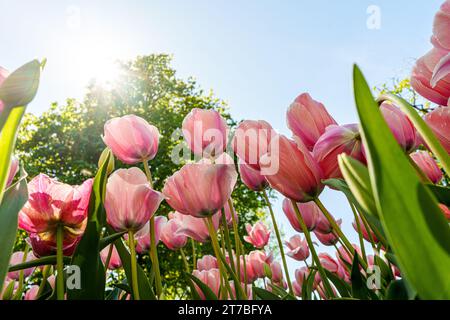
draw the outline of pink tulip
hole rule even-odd
[[[247,279],[247,283],[250,284],[257,280],[258,276],[256,275],[254,270],[253,269],[251,261],[250,263],[249,255],[246,255],[245,258],[242,256],[240,256],[240,277],[239,277],[241,282],[245,282]],[[235,264],[237,265],[237,257],[233,254]],[[227,260],[229,264],[230,262],[227,255]],[[245,267],[244,264],[244,258],[245,260]]]
[[[232,146],[234,151],[242,161],[254,169],[260,171],[260,157],[268,152],[272,138],[277,134],[270,124],[265,121],[246,120],[239,124],[234,134]]]
[[[222,164],[192,163],[184,166],[177,172],[167,179],[163,191],[167,201],[172,208],[183,214],[199,218],[213,215],[222,208],[230,197],[237,180],[237,173],[233,165]]]
[[[34,255],[39,258],[56,254],[57,249],[56,244],[56,239],[52,240],[46,240],[41,238],[38,234],[34,233],[30,233],[28,241],[32,248]],[[64,239],[63,244],[63,256],[72,256],[76,248],[82,237],[80,236],[75,238],[69,237],[68,239]]]
[[[410,81],[412,88],[425,98],[439,105],[447,105],[450,95],[450,74],[445,73],[445,57],[448,53],[448,51],[437,48],[432,48],[429,52],[419,59],[417,60],[412,72],[411,79]],[[439,70],[438,64],[442,61],[444,61],[443,65],[444,70]],[[433,73],[435,70],[435,77],[433,78]]]
[[[438,107],[426,115],[425,115],[424,119],[425,121],[439,140],[442,145],[450,155],[450,107]]]
[[[185,234],[180,234],[179,231],[182,227],[177,219],[170,219],[162,228],[160,237],[162,242],[171,250],[176,250],[185,246],[187,242],[187,238]]]
[[[418,151],[410,155],[410,156],[414,162],[425,175],[429,178],[432,183],[437,183],[441,180],[443,176],[442,172],[434,159],[428,152],[424,151]]]
[[[209,255],[205,255],[200,259],[197,260],[197,270],[201,271],[206,270],[214,269],[218,269],[218,263],[217,259],[213,256]]]
[[[5,69],[0,66],[0,86],[9,75],[9,72]],[[0,114],[3,110],[4,106],[2,101],[0,99]]]
[[[302,297],[302,287],[297,281],[293,281],[292,283],[292,287],[294,292],[294,295],[298,297]]]
[[[450,210],[447,206],[443,204],[439,204],[439,206],[443,213],[445,217],[449,222],[450,220]]]
[[[330,223],[323,213],[322,213],[318,207],[317,208],[318,212],[319,210],[318,217],[316,222],[316,226],[314,230],[316,232],[318,232],[323,234],[327,234],[332,232],[332,227]],[[334,218],[334,217],[332,218],[336,221]]]
[[[316,229],[316,224],[318,217],[322,214],[320,210],[316,204],[312,201],[304,203],[297,203],[297,206],[306,226],[310,231]],[[292,202],[287,198],[285,198],[282,203],[282,208],[292,227],[298,232],[303,232],[303,231],[299,222],[295,211],[292,205]]]
[[[203,153],[214,156],[223,152],[227,145],[227,133],[228,127],[226,122],[216,110],[209,109],[209,110],[195,108],[183,119],[182,128],[184,138],[192,152],[197,155],[203,155]]]
[[[19,170],[19,161],[14,155],[11,159],[11,163],[9,171],[8,179],[7,180],[6,187],[9,187],[13,181],[14,178]],[[1,100],[0,102],[1,104]]]
[[[318,285],[316,289],[319,294],[320,298],[324,300],[328,300],[326,293],[326,291],[322,280]],[[336,289],[333,287],[331,287],[334,296],[338,295],[337,294]]]
[[[259,249],[260,249],[264,248],[267,244],[269,240],[271,231],[267,229],[267,227],[260,221],[259,221],[252,226],[250,224],[246,224],[246,230],[248,234],[247,236],[244,236],[244,240]]]
[[[241,160],[239,160],[239,171],[242,182],[251,190],[256,191],[260,191],[264,189],[267,185],[268,184],[265,178],[258,170],[254,169]]]
[[[448,0],[444,2],[435,16],[433,27],[433,42],[438,45],[438,46],[450,51],[450,36],[448,32],[450,29],[450,1]]]
[[[348,268],[352,266],[354,256],[348,252],[345,248],[341,246],[337,251],[336,253],[336,257],[341,263],[342,261],[342,265],[344,268]],[[360,247],[355,244],[351,244],[357,254],[359,255],[359,260],[361,260],[362,255]]]
[[[24,258],[24,252],[20,251],[13,253],[10,259],[10,264],[11,266],[19,264],[26,262],[29,262],[35,259],[35,257],[32,253],[28,253],[25,258],[25,261]],[[19,280],[20,276],[20,271],[14,271],[8,273],[7,277],[12,280]],[[34,269],[35,268],[28,268],[23,270],[23,274],[25,278],[29,276],[33,273]]]
[[[314,147],[313,152],[315,158],[323,171],[324,178],[328,179],[333,178],[341,178],[342,176],[339,168],[337,159],[338,155],[344,153],[362,162],[365,162],[365,158],[362,149],[362,144],[358,126],[357,124],[350,124],[341,126],[334,125],[328,126],[325,132],[318,140]]]
[[[420,145],[421,139],[419,135],[414,126],[407,116],[396,106],[389,102],[383,102],[380,107],[380,111],[381,111],[385,120],[393,134],[395,138],[399,144],[406,153],[409,153],[413,151]]]
[[[209,270],[205,270],[201,271],[197,270],[194,270],[192,274],[196,277],[211,289],[216,296],[220,295],[219,294],[220,285],[221,277],[220,273],[218,269],[211,269]],[[201,289],[195,284],[195,289],[196,287],[197,292],[202,299],[205,300],[205,297]]]
[[[170,220],[175,219],[179,225],[179,228],[174,235],[178,236],[180,235],[189,237],[199,242],[205,242],[209,240],[210,235],[204,218],[198,218],[191,216],[182,214],[178,212],[169,214]],[[214,215],[213,218],[214,226],[217,231],[220,221],[220,215]]]
[[[274,159],[278,159],[278,170],[272,174],[265,176],[270,186],[285,196],[298,202],[307,202],[312,200],[320,194],[323,189],[321,181],[322,177],[322,172],[318,163],[299,139],[295,141],[289,139],[282,135],[278,135],[272,139],[271,147],[268,153],[261,157],[260,162],[265,165]],[[275,146],[274,138],[278,143],[277,149]],[[264,166],[261,167],[264,171]]]
[[[314,230],[314,233],[316,237],[323,245],[328,246],[332,246],[338,242],[339,238],[334,232],[330,232],[325,234],[318,231],[319,230]],[[342,222],[342,219],[339,219],[335,222],[340,226]]]
[[[241,287],[243,288],[246,293],[248,300],[252,300],[253,294],[252,285],[250,284],[245,285],[244,283],[241,283]],[[232,293],[232,298],[230,299],[236,299],[236,291],[234,283],[234,281],[229,281],[230,286]]]
[[[295,235],[288,239],[290,240],[285,242],[285,245],[290,249],[286,253],[288,256],[298,261],[302,261],[306,260],[309,256],[309,248],[306,239],[302,239],[300,235]]]
[[[322,264],[323,268],[343,279],[346,277],[345,271],[341,265],[327,253],[320,253],[319,256],[320,263]]]
[[[136,244],[136,252],[140,254],[144,254],[149,252],[151,243],[150,238],[150,223],[147,221],[146,225],[135,234]],[[167,218],[163,216],[155,216],[155,236],[156,244],[157,246],[161,238],[161,233],[164,226],[167,222]],[[127,238],[127,235],[124,236]]]
[[[379,241],[375,234],[371,229],[367,230],[365,225],[361,219],[362,218],[358,217],[358,222],[361,229],[361,232],[363,237],[366,241],[371,242],[371,238],[376,243],[380,242]],[[356,221],[355,220],[352,224],[352,225],[356,232],[358,232],[358,227],[356,223]]]
[[[336,122],[327,111],[323,104],[311,98],[311,96],[307,93],[303,93],[296,98],[287,111],[287,124],[290,130],[298,137],[302,140],[307,148],[312,151],[315,144],[319,138],[325,131],[326,127],[337,124]]]
[[[32,285],[29,290],[25,293],[24,300],[36,300],[38,298],[37,295],[39,291],[39,286],[37,285]]]
[[[273,283],[278,284],[282,284],[283,280],[283,274],[281,264],[277,261],[275,261],[270,264],[270,268],[272,275],[271,279]]]
[[[270,267],[271,261],[269,260],[267,255],[262,251],[257,250],[255,251],[251,251],[248,255],[246,262],[251,268],[256,278],[264,278],[265,276],[265,266]]]
[[[135,167],[127,169],[120,169],[116,171],[109,177],[106,188],[105,207],[108,224],[117,231],[139,231],[149,221],[158,208],[163,198],[162,194],[152,189],[144,173],[138,168]]]
[[[310,273],[310,269],[307,267],[305,266],[295,270],[295,278],[298,285],[302,286],[305,280],[306,281],[308,278]],[[320,281],[320,276],[316,273],[313,285],[313,289]]]
[[[92,186],[92,179],[87,180],[80,186],[75,187],[62,183],[50,178],[44,174],[40,174],[31,180],[28,185],[29,197],[28,201],[19,213],[19,227],[27,232],[39,234],[39,237],[44,241],[56,243],[56,234],[58,225],[62,225],[64,229],[64,244],[72,243],[77,238],[83,234],[85,228],[88,208]]]
[[[118,269],[122,267],[122,263],[120,257],[120,256],[115,246],[111,244],[103,249],[100,253],[100,257],[104,265],[106,263],[109,253],[111,245],[113,246],[112,252],[110,258],[109,263],[107,267],[110,270],[114,270]]]
[[[104,124],[104,135],[103,139],[105,143],[111,150],[116,157],[124,163],[132,165],[144,161],[152,160],[157,155],[159,140],[159,131],[155,126],[151,125],[144,119],[135,115],[125,115],[125,116],[111,119]]]

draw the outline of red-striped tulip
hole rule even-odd
[[[341,126],[334,125],[327,127],[326,131],[318,140],[314,147],[313,152],[315,158],[323,171],[324,178],[328,179],[333,178],[341,178],[342,176],[339,168],[337,156],[340,154],[344,153],[362,162],[365,162],[365,158],[362,149],[362,144],[358,124],[349,124]]]
[[[179,223],[179,228],[175,235],[183,235],[191,238],[199,242],[205,242],[209,240],[210,235],[204,218],[198,218],[191,216],[182,214],[178,212],[170,213],[169,216],[170,220],[174,219]],[[220,216],[216,214],[213,217],[214,228],[217,230],[219,226],[220,220]]]
[[[31,252],[26,254],[26,257],[24,252],[20,251],[13,253],[10,259],[10,265],[15,265],[20,264],[25,262],[29,262],[35,259],[35,257]],[[20,276],[20,271],[14,271],[8,273],[7,277],[12,280],[19,280]],[[34,269],[34,267],[31,268],[23,269],[23,274],[25,278],[29,276],[33,273]]]
[[[256,191],[260,191],[264,189],[267,185],[268,184],[265,177],[263,176],[259,170],[254,169],[241,160],[239,158],[239,171],[242,182],[251,190]]]
[[[92,179],[87,180],[80,186],[72,186],[62,183],[50,178],[44,174],[40,174],[31,180],[28,185],[29,197],[28,201],[19,213],[19,227],[24,230],[30,233],[36,233],[42,240],[47,242],[56,243],[56,234],[58,226],[62,224],[64,231],[64,243],[71,243],[83,233],[85,228],[88,207],[92,186]]]
[[[118,269],[122,267],[122,264],[119,253],[114,245],[112,245],[113,247],[110,258],[108,266],[105,267],[110,270],[114,270]],[[110,245],[106,247],[100,252],[100,256],[103,263],[106,264],[108,257],[111,245]]]
[[[197,155],[217,155],[223,152],[227,145],[227,133],[228,127],[226,122],[220,114],[220,113],[215,110],[209,110],[193,108],[183,121],[182,128],[184,138],[192,152]]]
[[[290,106],[287,112],[287,124],[292,133],[301,139],[309,150],[312,150],[319,137],[325,132],[326,127],[337,124],[336,122],[328,112],[322,103],[315,101],[307,92],[299,95]]]
[[[418,151],[410,155],[410,156],[414,162],[419,168],[429,179],[433,183],[438,183],[442,179],[443,175],[441,171],[433,157],[426,151]]]
[[[10,186],[13,181],[14,178],[19,170],[19,161],[14,155],[11,159],[11,163],[9,171],[8,179],[7,180],[6,187]]]
[[[193,276],[197,277],[197,278],[210,288],[215,295],[218,296],[220,287],[221,277],[220,273],[218,269],[211,269],[209,270],[202,270],[204,271],[194,270],[193,272]],[[195,284],[196,291],[204,301],[205,297],[202,290]]]
[[[159,141],[159,131],[155,126],[151,125],[144,119],[135,115],[124,115],[126,116],[111,119],[105,123],[103,140],[117,158],[127,164],[135,164],[144,161],[152,160],[157,154]]]
[[[389,102],[383,102],[380,107],[380,111],[381,111],[385,120],[393,134],[398,143],[407,154],[413,151],[420,145],[421,139],[419,135],[414,126],[407,116],[396,106]]]
[[[322,175],[322,171],[318,163],[304,145],[299,139],[292,140],[282,135],[278,135],[272,139],[269,152],[261,157],[262,170],[265,170],[264,165],[271,163],[274,159],[278,159],[278,169],[271,174],[265,176],[270,186],[285,196],[298,202],[307,202],[312,200],[320,194],[323,189],[323,184],[321,183]]]
[[[302,261],[306,260],[309,256],[309,248],[306,239],[302,239],[300,235],[295,235],[288,239],[290,240],[285,242],[285,245],[290,249],[286,253],[288,256],[298,261]]]
[[[306,226],[309,231],[315,230],[318,217],[322,214],[320,210],[316,204],[312,201],[308,202],[302,203],[297,203],[297,206]],[[299,222],[295,211],[292,205],[292,203],[289,199],[285,198],[282,203],[282,208],[292,227],[298,232],[303,232],[303,231]]]
[[[147,221],[146,225],[135,234],[136,244],[136,251],[140,254],[144,254],[149,252],[151,243],[150,238],[150,223]],[[155,226],[155,241],[157,246],[161,238],[161,233],[164,226],[167,222],[167,218],[163,216],[158,216],[154,218]],[[124,236],[127,238],[127,235]]]
[[[219,268],[217,259],[213,256],[209,255],[205,255],[200,259],[197,260],[197,270],[202,271],[204,270],[217,269]]]
[[[28,241],[32,248],[34,255],[39,258],[56,254],[57,249],[55,240],[45,240],[41,238],[38,234],[34,233],[30,233]],[[64,239],[63,244],[63,256],[71,256],[75,250],[82,237],[81,236],[74,238],[70,237],[66,239]]]
[[[424,119],[425,121],[439,140],[442,145],[449,154],[450,152],[450,107],[438,107],[426,115],[425,115]]]
[[[256,170],[260,170],[260,157],[268,152],[272,138],[277,134],[270,124],[262,120],[257,121],[255,120],[246,120],[239,124],[234,134],[232,145],[234,151],[238,156],[241,159],[248,165]]]
[[[105,207],[108,224],[117,231],[139,231],[149,221],[158,208],[163,198],[162,194],[152,189],[144,173],[138,168],[135,167],[127,169],[120,169],[116,171],[109,177],[106,188]]]
[[[185,246],[187,242],[187,236],[179,233],[182,227],[180,223],[177,219],[170,219],[162,228],[160,237],[162,242],[171,250],[176,250]]]
[[[183,214],[200,218],[213,215],[219,211],[225,204],[230,197],[237,180],[237,173],[233,165],[223,164],[197,163],[187,164],[177,172],[167,179],[162,192],[165,196],[167,201],[172,208]]]
[[[267,227],[260,221],[259,221],[252,226],[250,224],[246,224],[246,230],[248,235],[244,236],[244,240],[252,245],[257,248],[260,249],[264,248],[267,244],[269,240],[271,231],[267,229]]]

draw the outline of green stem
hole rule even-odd
[[[278,243],[282,260],[284,269],[285,270],[286,278],[288,285],[289,291],[291,295],[294,295],[294,293],[291,282],[289,272],[287,265],[286,259],[280,233],[277,224],[273,210],[272,206],[268,197],[266,190],[262,190],[264,191],[262,193],[268,207],[271,217],[276,236]]]
[[[105,277],[106,277],[108,270],[109,266],[113,251],[113,244],[110,244],[108,251],[107,260],[106,258],[105,265]]]
[[[132,287],[133,295],[134,300],[140,300],[140,299],[137,274],[137,261],[135,248],[134,233],[133,231],[129,230],[128,233],[131,262],[132,283]]]
[[[331,215],[320,200],[319,198],[315,198],[315,202],[318,206],[332,227],[334,231],[338,235],[339,239],[343,242],[345,246],[349,251],[352,255],[357,254],[358,254],[350,242],[344,234],[341,229],[337,224],[333,217]],[[367,269],[367,265],[364,259],[359,259],[361,264],[364,269]]]
[[[196,256],[196,246],[195,241],[191,238],[192,253],[193,261],[193,269],[196,269],[196,262],[197,264],[196,259],[197,261]]]
[[[152,262],[152,266],[155,273],[155,283],[157,296],[160,297],[162,293],[162,286],[160,270],[158,257],[156,243],[155,221],[154,216],[150,219],[150,238],[151,236],[150,245],[150,253]]]
[[[295,212],[298,220],[303,231],[311,253],[313,260],[317,267],[326,291],[326,295],[330,298],[334,296],[334,294],[325,272],[322,266],[318,256],[311,238],[310,233],[305,223],[297,205],[295,201],[291,199],[291,202]]]
[[[51,266],[49,265],[45,265],[42,272],[42,280],[39,287],[38,292],[36,297],[40,297],[43,293],[45,286],[45,285],[47,282],[47,278],[48,278]]]
[[[227,250],[229,256],[230,262],[231,267],[234,272],[236,272],[236,268],[234,263],[234,259],[232,249],[232,245],[231,243],[229,231],[226,219],[225,211],[223,207],[222,209],[222,224],[224,239],[226,244]]]
[[[151,172],[149,166],[148,161],[144,160],[146,161],[142,161],[143,163],[144,169],[148,180],[151,188],[153,188],[153,184]]]
[[[365,249],[364,240],[362,233],[362,231],[358,215],[355,210],[355,209],[351,203],[350,202],[350,206],[354,216],[355,222],[356,225],[359,238],[361,250],[362,252],[363,258],[366,264],[368,263]],[[366,229],[366,230],[369,234],[370,232],[371,231]]]
[[[180,253],[182,257],[183,262],[185,267],[186,272],[189,273],[190,273],[190,270],[188,262],[185,254],[183,248],[180,248]]]
[[[57,275],[56,282],[57,296],[57,300],[64,300],[64,272],[63,249],[63,240],[64,236],[63,231],[63,225],[58,225],[57,228],[56,240],[57,244]]]
[[[236,271],[238,276],[240,277],[240,242],[238,228],[237,222],[235,218],[234,209],[231,199],[228,199],[228,205],[231,213],[233,228],[235,244],[236,256]]]

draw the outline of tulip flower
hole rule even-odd
[[[287,111],[287,125],[294,135],[300,138],[311,152],[315,144],[319,138],[325,131],[326,128],[330,125],[336,125],[336,122],[327,111],[323,104],[311,98],[311,96],[307,93],[303,93],[296,98]]]
[[[11,266],[19,264],[26,262],[29,262],[35,259],[35,256],[31,253],[27,253],[25,256],[25,252],[19,251],[13,253],[10,259],[10,264]],[[19,280],[20,276],[20,271],[15,271],[7,273],[8,278],[12,280]],[[35,268],[28,268],[23,270],[23,274],[25,278],[29,276],[33,273],[34,269]]]
[[[443,49],[450,51],[450,36],[448,30],[450,30],[450,1],[446,0],[441,6],[439,11],[435,15],[433,26],[433,36],[432,41],[434,45]]]
[[[153,159],[157,155],[159,140],[159,131],[155,126],[151,125],[144,119],[135,115],[124,115],[126,116],[111,119],[104,124],[104,134],[103,139],[105,143],[111,150],[116,157],[124,163],[132,165],[135,164]]]
[[[103,264],[107,264],[108,257],[110,254],[109,260],[107,267],[109,270],[114,270],[118,269],[122,267],[122,262],[120,258],[119,254],[115,246],[111,244],[103,249],[100,253],[101,261],[102,259]],[[112,250],[110,255],[111,246],[112,246]]]
[[[213,293],[217,296],[219,295],[220,284],[221,280],[220,281],[221,277],[219,270],[220,269],[212,269],[208,270],[205,270],[201,271],[197,270],[194,270],[192,274],[196,277],[211,289]],[[206,299],[201,289],[195,284],[195,287],[197,292],[201,298],[201,299],[205,300]]]
[[[209,109],[209,110],[193,108],[183,121],[182,126],[182,130],[184,138],[189,147],[194,154],[202,156],[203,154],[212,156],[217,155],[223,152],[227,145],[227,133],[228,127],[226,122],[216,110]]]
[[[50,243],[56,244],[56,235],[58,226],[62,226],[64,238],[64,245],[70,244],[84,232],[86,222],[88,206],[92,187],[92,179],[87,180],[80,186],[75,187],[62,183],[50,178],[44,174],[40,174],[31,180],[28,185],[29,197],[28,201],[19,213],[19,227],[27,232],[38,235],[41,240]]]
[[[242,182],[251,190],[256,191],[260,191],[264,189],[267,185],[268,184],[265,177],[263,176],[259,170],[254,169],[241,160],[239,160],[239,171]]]
[[[185,246],[187,242],[187,238],[185,234],[180,234],[179,231],[182,227],[177,219],[170,219],[167,223],[162,226],[160,237],[161,241],[171,250],[179,249]]]
[[[324,286],[323,281],[321,281],[316,288],[317,292],[318,292],[320,297],[324,300],[328,300],[328,298],[326,294],[326,291]],[[334,287],[331,288],[334,296],[338,295],[337,294],[337,293]]]
[[[240,256],[240,278],[241,282],[245,282],[245,279],[249,285],[258,279],[258,275],[255,272],[252,265],[249,255],[244,256],[246,257]],[[245,269],[244,266],[244,258],[245,260]],[[236,261],[236,258],[233,260]]]
[[[412,88],[425,98],[439,105],[447,105],[450,95],[450,75],[443,72],[439,68],[438,64],[445,58],[448,53],[448,51],[437,48],[433,48],[426,54],[424,56],[417,60],[412,72],[410,83]],[[434,79],[433,78],[433,71],[436,71]],[[445,67],[445,62],[442,66]]]
[[[6,187],[9,187],[13,181],[14,178],[19,170],[19,161],[14,155],[11,159],[11,163],[9,171],[8,179],[7,180]],[[0,102],[1,104],[1,100]]]
[[[295,270],[295,280],[301,287],[306,279],[307,280],[310,274],[310,269],[307,267],[305,266]],[[318,272],[316,272],[314,276],[313,287],[314,288],[318,285],[321,280]]]
[[[322,213],[318,207],[317,208],[319,211],[318,216],[316,220],[316,225],[314,231],[317,232],[324,234],[327,234],[332,232],[332,227],[330,223],[323,213]]]
[[[248,255],[246,263],[251,267],[254,274],[257,278],[264,278],[265,276],[265,266],[270,267],[271,262],[269,257],[262,251],[257,250],[255,251],[251,251]]]
[[[281,264],[277,261],[275,261],[270,264],[271,275],[271,281],[276,284],[282,284],[283,280],[283,274]]]
[[[125,231],[131,231],[135,232],[141,229],[149,220],[157,210],[163,198],[162,194],[152,189],[149,184],[145,174],[138,168],[134,167],[129,169],[120,169],[116,171],[109,177],[106,188],[105,207],[108,224],[118,232]]]
[[[433,157],[426,151],[418,151],[409,155],[417,166],[428,178],[432,183],[436,184],[442,179],[443,175],[441,171]]]
[[[297,281],[293,281],[292,284],[292,285],[294,292],[295,296],[300,297],[302,297],[302,287]]]
[[[39,258],[56,254],[57,248],[55,240],[45,240],[40,237],[39,234],[34,233],[30,233],[28,241],[32,248],[34,255]],[[83,236],[78,236],[80,237],[65,239],[63,242],[63,256],[72,256],[76,248],[82,237]]]
[[[252,300],[253,298],[253,292],[252,285],[250,284],[241,283],[241,287],[243,288],[246,293],[246,294],[248,300]],[[232,292],[232,296],[231,299],[236,299],[236,289],[234,283],[234,281],[229,281],[230,287]]]
[[[303,219],[307,227],[310,231],[315,229],[318,217],[322,214],[320,210],[316,204],[312,201],[304,203],[297,203],[298,208]],[[303,232],[303,231],[299,222],[295,211],[290,200],[285,198],[282,203],[282,208],[292,227],[298,232]]]
[[[262,156],[260,162],[265,165],[261,167],[264,171],[264,166],[269,163],[274,159],[278,159],[278,170],[265,176],[270,186],[285,196],[297,202],[307,202],[312,200],[320,194],[323,189],[321,181],[322,177],[322,171],[318,163],[304,145],[299,139],[291,140],[282,135],[272,138],[272,142],[268,153]]]
[[[135,234],[136,246],[136,251],[140,254],[144,254],[149,252],[151,243],[150,236],[150,225],[147,221],[146,225]],[[155,219],[155,239],[156,245],[159,243],[161,236],[162,229],[167,222],[167,218],[163,216],[156,216]],[[125,235],[126,240],[128,235]]]
[[[339,167],[337,158],[339,154],[344,153],[362,162],[365,162],[365,158],[363,152],[361,139],[358,126],[357,124],[347,124],[349,125],[338,126],[336,125],[328,126],[325,132],[318,140],[313,149],[313,155],[318,162],[322,170],[325,179],[336,178],[341,178],[342,176]]]
[[[372,230],[368,230],[363,222],[359,216],[358,218],[358,222],[361,229],[361,232],[363,237],[366,241],[371,242],[372,240],[376,243],[380,242],[379,241],[375,234]],[[352,225],[356,232],[358,232],[358,227],[356,223],[356,221],[355,220],[352,224]]]
[[[254,169],[260,171],[260,157],[268,152],[272,138],[277,134],[270,124],[262,120],[257,121],[253,120],[247,120],[240,123],[234,134],[232,145],[234,151],[243,162]]]
[[[217,259],[214,256],[210,255],[206,255],[199,259],[197,261],[197,270],[202,271],[204,270],[217,269],[219,268]]]
[[[295,235],[288,239],[290,240],[285,242],[285,245],[290,249],[286,253],[288,256],[298,261],[302,261],[306,260],[309,256],[309,248],[307,243],[305,239],[302,240],[301,236],[299,235]]]
[[[9,71],[0,66],[0,86],[9,75]],[[0,99],[0,114],[3,111],[4,105],[2,101]]]
[[[319,256],[320,261],[323,267],[330,272],[335,274],[339,277],[343,279],[346,277],[345,271],[341,264],[330,256],[329,254],[325,253],[320,253]]]
[[[336,257],[342,264],[344,268],[347,268],[353,264],[353,255],[349,254],[345,248],[341,246],[342,247],[339,247],[336,253]],[[358,254],[360,259],[361,259],[362,255],[360,247],[355,244],[352,244],[352,246],[355,250],[355,253]]]
[[[260,249],[264,248],[267,244],[269,240],[271,231],[267,229],[267,227],[260,221],[259,221],[252,226],[250,224],[246,224],[246,230],[248,234],[247,236],[244,236],[244,240],[252,245],[257,248]]]
[[[197,163],[187,164],[166,180],[162,193],[166,196],[166,200],[172,208],[183,214],[199,218],[202,218],[213,215],[219,211],[225,204],[230,197],[237,180],[237,173],[233,165],[223,164]]]
[[[325,234],[317,231],[315,229],[314,233],[316,237],[323,245],[328,246],[332,246],[338,242],[339,238],[334,232],[330,232]],[[340,226],[341,224],[342,219],[340,219],[335,222]]]
[[[445,217],[449,222],[450,220],[450,210],[447,206],[443,204],[439,204],[439,206],[443,213]]]
[[[393,134],[398,143],[407,154],[413,151],[420,145],[421,139],[413,124],[405,114],[396,106],[389,102],[385,101],[380,105],[380,110],[385,120]]]
[[[425,121],[439,140],[442,145],[450,155],[450,107],[438,107],[426,115],[425,115],[424,119]]]
[[[25,294],[24,299],[25,300],[36,300],[38,298],[37,295],[39,291],[39,286],[37,285],[32,285]]]
[[[191,216],[182,214],[178,212],[169,214],[169,222],[173,219],[177,221],[179,229],[176,231],[175,236],[186,236],[191,238],[199,242],[205,242],[209,240],[210,236],[206,223],[205,218],[198,218]],[[220,216],[216,214],[213,217],[214,227],[217,231],[220,221]]]

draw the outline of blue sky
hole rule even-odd
[[[12,70],[33,58],[47,57],[48,61],[38,95],[29,110],[37,114],[48,108],[52,101],[62,102],[68,97],[82,98],[88,78],[95,76],[106,77],[110,73],[105,62],[115,58],[126,58],[149,53],[170,53],[174,55],[174,65],[180,77],[194,76],[204,89],[212,89],[217,96],[228,102],[233,116],[237,119],[266,119],[281,133],[290,134],[285,125],[285,112],[291,101],[300,93],[306,91],[324,104],[339,123],[357,122],[351,87],[352,62],[358,63],[372,86],[390,82],[392,77],[407,77],[415,59],[430,49],[429,39],[434,14],[443,0],[412,1],[408,0],[284,1],[253,0],[241,1],[209,1],[205,0],[153,1],[130,0],[126,1],[50,1],[0,0],[0,31],[0,65]],[[334,215],[344,219],[344,232],[353,233],[351,213],[342,197],[335,192],[325,191],[322,198]],[[372,5],[378,6],[381,14],[380,29],[369,29],[366,23],[369,16],[366,9]],[[276,208],[285,232],[290,235],[292,231],[283,216],[278,202]]]

